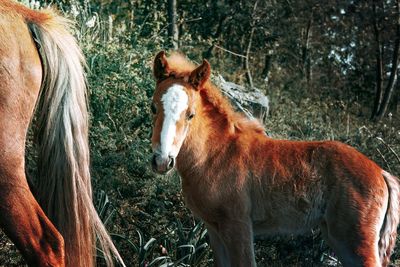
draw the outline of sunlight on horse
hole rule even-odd
[[[108,265],[113,266],[113,255],[122,261],[110,238],[96,212],[92,202],[92,193],[89,169],[88,120],[86,93],[86,83],[83,69],[84,61],[81,51],[69,30],[71,23],[51,10],[33,11],[18,3],[7,0],[1,0],[0,5],[0,202],[0,225],[21,252],[29,266],[59,266],[86,267],[95,265],[96,236],[101,244]],[[38,164],[39,177],[35,189],[35,195],[39,201],[32,195],[25,176],[25,164],[24,160],[26,136],[35,108],[38,112],[37,123],[37,137],[39,153]]]
[[[193,213],[204,221],[207,227],[213,252],[215,266],[256,266],[253,245],[253,235],[264,235],[302,233],[316,227],[320,228],[324,238],[338,256],[344,266],[387,266],[395,243],[399,214],[400,187],[397,178],[384,171],[372,161],[351,147],[335,141],[315,142],[303,142],[271,139],[265,135],[263,128],[257,121],[252,121],[233,111],[230,104],[209,80],[211,69],[206,60],[197,68],[182,55],[174,54],[168,58],[161,51],[154,60],[154,74],[157,82],[152,105],[154,126],[152,138],[153,158],[152,163],[154,171],[163,174],[171,170],[175,165],[182,179],[183,194],[187,205]]]

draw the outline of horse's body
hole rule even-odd
[[[104,250],[108,265],[112,265],[112,253],[119,257],[93,206],[89,168],[88,122],[86,102],[86,86],[83,68],[84,61],[81,52],[72,35],[68,32],[69,22],[50,10],[34,11],[12,1],[2,0],[0,4],[0,226],[16,245],[30,266],[63,266],[84,267],[93,266],[97,235]],[[35,109],[38,111],[38,129],[37,134],[39,155],[38,178],[34,197],[28,185],[25,175],[25,145],[28,128]]]
[[[398,179],[384,171],[372,161],[351,147],[338,142],[299,142],[271,139],[265,135],[263,129],[257,122],[251,121],[234,112],[228,102],[208,80],[210,68],[206,61],[197,69],[180,55],[174,55],[167,59],[162,51],[155,59],[154,69],[157,85],[153,100],[155,115],[152,141],[154,154],[153,167],[158,173],[165,173],[173,167],[176,159],[176,167],[182,178],[182,184],[185,201],[189,208],[206,223],[214,255],[215,266],[255,266],[253,243],[253,235],[300,233],[319,226],[324,238],[337,254],[344,266],[387,266],[394,246],[399,216],[400,189]]]

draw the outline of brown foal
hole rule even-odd
[[[272,139],[266,136],[261,125],[233,111],[230,104],[209,80],[211,70],[207,60],[197,67],[176,53],[167,58],[161,51],[154,60],[154,73],[157,83],[153,98],[154,125],[152,138],[153,158],[153,168],[159,173],[165,173],[172,169],[175,165],[182,179],[183,194],[188,207],[206,223],[214,256],[215,266],[256,266],[253,247],[253,235],[300,233],[319,226],[324,238],[338,256],[344,266],[359,266],[372,267],[388,265],[395,242],[399,220],[399,183],[397,178],[381,169],[378,165],[351,147],[335,141],[315,142],[300,142]]]

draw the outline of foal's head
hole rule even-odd
[[[198,93],[210,76],[210,66],[208,62],[204,60],[202,64],[192,71],[179,71],[179,66],[176,68],[171,68],[163,51],[156,56],[154,63],[154,75],[157,81],[156,87],[151,108],[153,113],[153,123],[152,146],[153,152],[152,165],[154,170],[162,175],[172,169],[175,165],[175,160],[188,133],[190,125],[196,118],[196,104],[199,100],[199,95]]]

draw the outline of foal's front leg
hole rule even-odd
[[[207,225],[207,230],[209,237],[210,241],[210,245],[213,251],[214,267],[231,267],[230,262],[226,248],[223,242],[217,233],[212,226]]]
[[[227,220],[223,223],[219,224],[218,230],[218,234],[225,246],[227,252],[231,267],[256,267],[255,256],[254,257],[253,235],[252,224],[251,219],[243,220],[239,219],[235,219]]]

